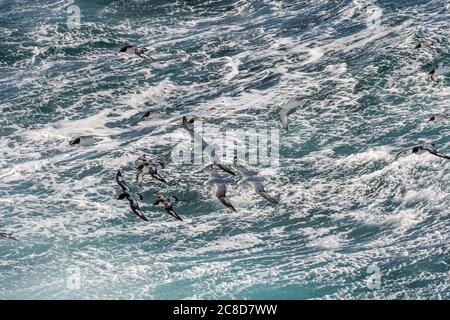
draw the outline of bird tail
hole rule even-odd
[[[221,203],[225,205],[227,207],[231,209],[232,211],[237,212],[237,211],[229,200],[225,197],[220,197],[219,199]]]

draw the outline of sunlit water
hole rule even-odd
[[[394,162],[395,151],[420,143],[435,143],[442,152],[450,153],[450,122],[425,123],[431,113],[449,111],[450,77],[442,77],[439,83],[430,81],[427,73],[439,61],[450,66],[448,1],[260,1],[35,1],[1,0],[0,5],[0,182],[0,231],[13,232],[19,241],[0,239],[0,299],[108,298],[174,299],[309,299],[328,298],[375,299],[398,298],[450,298],[449,265],[450,162],[430,155],[407,155]],[[280,130],[280,166],[247,165],[266,178],[267,191],[281,200],[279,205],[269,204],[244,185],[228,185],[228,196],[239,212],[231,213],[214,198],[199,167],[168,162],[161,174],[171,181],[167,186],[147,178],[140,190],[145,198],[141,208],[151,221],[145,224],[129,211],[128,203],[115,200],[120,192],[113,178],[119,167],[134,188],[134,160],[144,153],[161,158],[175,148],[190,149],[190,140],[180,125],[180,116],[194,114],[203,118],[205,140],[213,139],[213,129],[280,129],[277,109],[295,94],[309,101],[290,116],[289,132]],[[153,205],[153,193],[174,194],[181,200],[174,207],[186,221],[178,222]],[[149,47],[156,63],[116,54],[123,42]],[[67,24],[70,3],[81,8],[81,27],[70,29]],[[95,135],[99,140],[91,145],[72,147],[67,142],[78,135]],[[433,39],[437,47],[413,50],[417,39]],[[164,111],[169,115],[139,120],[145,110]],[[81,272],[81,283],[70,281],[73,270]],[[381,12],[380,19],[370,20],[371,12]],[[381,282],[369,281],[375,275]]]

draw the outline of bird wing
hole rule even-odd
[[[7,238],[5,239],[17,240],[17,238],[16,238],[11,234],[13,233],[0,232],[0,237]]]
[[[118,170],[116,176],[116,180],[117,184],[121,187],[122,191],[127,191],[127,192],[131,191],[130,187],[127,185],[123,178],[122,174],[120,170]]]
[[[406,152],[409,151],[411,152],[412,148],[407,148],[405,149],[404,149],[398,152],[395,156],[395,157],[394,161],[398,159],[400,156],[401,155]]]
[[[165,208],[167,209],[165,209],[167,213],[168,213],[172,216],[178,220],[183,221],[183,220],[173,209],[171,205],[167,207]]]
[[[250,183],[253,187],[255,191],[259,193],[260,192],[265,192],[265,190],[263,185],[260,180],[256,179],[244,179],[247,180],[246,182]]]
[[[442,65],[439,65],[437,69],[436,67],[435,74],[436,75],[442,75],[447,73],[450,72],[450,68],[446,66]]]
[[[290,99],[286,105],[280,110],[279,115],[280,121],[284,129],[287,130],[288,128],[288,115],[295,111],[296,108],[300,106],[301,102],[299,100],[295,99]]]
[[[140,218],[145,221],[149,221],[141,211],[139,207],[139,206],[138,202],[134,199],[130,201],[130,206],[133,212],[134,213]]]
[[[424,150],[425,150],[431,154],[436,156],[439,157],[446,159],[449,159],[450,161],[450,156],[446,155],[447,154],[440,153],[433,149],[429,148],[424,148]]]
[[[279,115],[279,118],[283,128],[286,130],[288,130],[288,120],[287,113],[286,113],[282,111],[281,111]]]
[[[154,173],[156,174],[151,174],[152,177],[157,180],[164,183],[168,183],[167,182],[164,178],[159,175],[160,174]]]
[[[219,168],[224,171],[232,175],[236,175],[231,169],[221,163],[216,161],[214,164]]]
[[[219,198],[224,197],[226,197],[226,187],[224,183],[215,183],[215,196]]]

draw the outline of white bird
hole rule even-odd
[[[282,107],[279,113],[279,118],[283,128],[288,131],[288,115],[295,111],[301,104],[301,99],[298,97],[293,97]]]
[[[91,135],[86,135],[88,136],[81,136],[74,138],[68,142],[72,146],[76,146],[85,145],[83,146],[91,145],[102,139]]]
[[[434,45],[434,42],[430,40],[421,40],[423,41],[418,41],[416,44],[415,49],[417,49],[426,47],[430,47]]]
[[[158,117],[159,116],[169,115],[169,113],[168,112],[164,112],[158,111],[146,110],[148,111],[145,111],[141,118],[142,119],[149,119],[149,118],[154,116]]]
[[[436,121],[442,121],[440,120],[450,119],[450,114],[442,113],[438,114],[433,114],[429,119],[427,122]]]
[[[270,196],[271,195],[268,195],[262,183],[265,179],[264,178],[256,177],[243,166],[238,163],[238,160],[236,156],[235,156],[233,161],[234,167],[241,175],[243,178],[239,183],[239,184],[243,183],[247,183],[252,185],[256,193],[262,197],[263,198],[272,203],[278,203],[278,201]]]
[[[208,165],[203,171],[207,172],[209,174],[209,178],[205,183],[205,185],[213,185],[215,188],[215,195],[220,202],[224,205],[232,210],[232,211],[237,212],[237,211],[234,207],[230,201],[226,196],[226,185],[227,183],[231,183],[235,182],[231,179],[223,178],[218,175],[215,171],[211,165]]]
[[[197,133],[192,126],[195,118],[189,119],[189,121],[186,117],[182,117],[182,126],[191,136],[194,140],[194,144],[201,146],[203,152],[205,152],[213,165],[230,174],[235,175],[233,171],[226,166],[221,163],[219,158],[216,152],[218,146],[214,145],[209,145],[202,137],[202,136]]]
[[[435,77],[442,75],[446,74],[446,73],[450,72],[450,68],[446,66],[441,62],[438,66],[432,69],[429,73],[429,74],[433,80],[438,79]]]

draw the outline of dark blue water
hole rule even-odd
[[[406,155],[394,163],[395,151],[420,143],[435,143],[441,152],[450,153],[450,122],[425,123],[432,113],[449,112],[450,75],[431,81],[427,74],[438,62],[450,66],[448,1],[137,1],[38,1],[0,0],[0,231],[13,232],[19,241],[0,239],[0,299],[106,298],[171,299],[363,299],[450,298],[449,279],[450,162],[430,155]],[[280,205],[269,204],[245,184],[227,184],[227,195],[239,212],[233,214],[215,199],[201,165],[179,164],[170,157],[172,150],[191,150],[189,138],[180,125],[183,114],[200,116],[205,138],[209,143],[228,130],[274,130],[279,142],[279,166],[245,164],[266,179],[266,191],[280,200]],[[134,182],[135,159],[144,153],[164,159],[168,167],[160,172],[169,180],[167,186],[147,177],[140,189]],[[132,186],[143,194],[142,209],[151,221],[146,224],[130,212],[126,202],[115,201],[120,192],[113,177],[120,167]],[[178,195],[176,209],[186,221],[180,223],[152,205],[154,193]],[[302,106],[290,116],[289,131],[281,130],[277,110],[295,95],[303,99]],[[124,42],[148,48],[156,63],[116,53]],[[95,135],[94,143],[72,148],[67,142],[80,135]],[[81,10],[79,29],[68,23],[70,4]],[[416,40],[433,39],[435,47],[414,50]],[[165,113],[140,120],[145,110]],[[237,131],[230,135],[239,143],[242,137]]]

